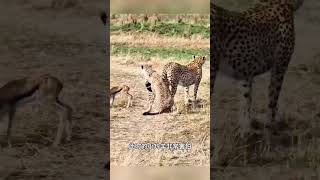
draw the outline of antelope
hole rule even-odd
[[[0,117],[3,117],[6,113],[8,117],[7,135],[7,139],[8,147],[12,147],[11,140],[11,133],[13,121],[16,112],[17,106],[33,100],[34,95],[38,90],[40,101],[41,101],[40,106],[41,108],[42,103],[50,103],[50,105],[58,107],[61,110],[59,123],[57,132],[56,136],[52,145],[56,147],[60,144],[62,139],[63,133],[66,133],[66,140],[70,141],[71,137],[72,125],[71,114],[72,116],[72,108],[68,105],[59,99],[59,95],[63,87],[62,82],[58,79],[48,74],[38,76],[26,77],[21,79],[13,80],[8,82],[0,88]]]
[[[110,89],[110,107],[114,106],[113,105],[114,100],[116,95],[121,92],[127,97],[127,104],[126,108],[128,108],[132,105],[132,101],[133,97],[129,92],[130,88],[126,85],[122,85],[120,86],[115,86]]]

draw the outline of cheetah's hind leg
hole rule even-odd
[[[250,80],[240,81],[240,90],[241,92],[240,97],[241,95],[240,102],[240,110],[239,117],[240,135],[243,139],[244,138],[246,134],[250,132],[251,126],[251,109],[252,97],[251,99],[252,93],[252,85],[253,81],[252,79],[248,79]]]

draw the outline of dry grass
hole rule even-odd
[[[162,47],[171,48],[192,49],[209,49],[210,47],[210,43],[209,39],[206,39],[199,36],[195,36],[190,39],[186,38],[178,37],[168,37],[162,36],[156,33],[122,33],[120,34],[112,35],[110,39],[111,43],[126,44],[130,46],[131,47],[142,47],[157,48]]]
[[[207,14],[112,14],[111,19],[111,24],[119,25],[134,23],[134,24],[139,23],[149,23],[154,25],[158,23],[179,23],[194,24],[198,24],[209,25],[209,15]]]

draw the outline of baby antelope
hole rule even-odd
[[[128,107],[132,106],[132,101],[133,97],[129,92],[130,88],[129,87],[125,85],[120,85],[122,86],[115,86],[110,89],[110,107],[112,107],[114,102],[115,97],[118,93],[122,92],[127,98],[127,104],[126,108],[130,108]]]
[[[70,141],[71,137],[72,123],[71,116],[72,112],[72,108],[68,105],[63,102],[59,99],[59,95],[63,87],[62,82],[56,78],[46,73],[45,75],[29,77],[24,78],[10,81],[4,85],[0,89],[0,115],[2,118],[5,113],[8,117],[7,136],[7,142],[9,147],[12,147],[11,140],[11,132],[14,116],[18,105],[26,103],[28,99],[33,101],[33,96],[38,90],[40,101],[41,99],[40,107],[45,103],[49,103],[50,105],[58,107],[61,111],[59,124],[56,136],[52,146],[57,146],[60,144],[63,134],[66,133],[66,140]]]

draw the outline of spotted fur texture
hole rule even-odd
[[[252,86],[255,76],[262,74],[266,72],[271,72],[269,91],[269,117],[271,122],[275,121],[278,107],[278,100],[284,77],[293,53],[295,44],[294,17],[294,13],[302,4],[303,0],[264,0],[264,3],[259,4],[249,10],[242,12],[236,12],[225,9],[214,4],[211,4],[211,69],[211,88],[214,88],[217,72],[220,71],[229,76],[242,81],[243,94],[245,104],[242,111],[243,119],[242,125],[243,133],[247,132],[250,128],[251,114],[251,98]]]
[[[185,87],[185,101],[187,105],[189,98],[189,87],[194,84],[194,95],[193,104],[195,103],[197,96],[199,85],[201,81],[202,77],[202,67],[206,60],[205,56],[199,57],[195,57],[194,55],[193,59],[194,58],[192,62],[186,65],[182,65],[178,63],[172,62],[170,62],[164,66],[162,74],[162,78],[166,80],[168,80],[170,92],[173,99],[175,95],[177,90],[178,85]]]
[[[167,80],[163,80],[161,76],[154,70],[153,70],[151,65],[142,65],[141,68],[142,73],[143,77],[145,80],[145,85],[148,92],[149,102],[149,107],[147,111],[142,114],[145,115],[152,115],[159,114],[165,112],[170,112],[174,102],[173,103],[173,98],[171,98],[171,97]]]

